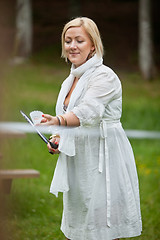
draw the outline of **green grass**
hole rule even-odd
[[[34,179],[17,179],[13,181],[11,195],[1,196],[1,205],[3,202],[2,217],[2,227],[7,233],[9,240],[48,240],[52,239],[61,240],[65,238],[60,230],[60,226],[62,210],[62,194],[57,198],[48,192],[56,163],[57,157],[49,154],[43,142],[35,134],[27,134],[26,137],[17,139],[5,139],[1,144],[1,150],[3,157],[0,162],[0,166],[4,168],[33,168],[40,171],[40,178]],[[18,110],[22,109],[27,113],[37,109],[47,113],[54,114],[55,110],[55,104],[59,89],[62,82],[69,73],[69,68],[57,58],[53,60],[53,65],[51,58],[47,59],[47,55],[43,54],[35,57],[29,62],[21,66],[11,67],[5,67],[2,80],[2,86],[3,110],[1,113],[1,120],[6,121],[24,121]],[[160,232],[159,228],[160,222],[160,149],[160,140],[136,140],[130,139],[135,155],[140,183],[141,206],[143,222],[143,231],[142,236],[135,238],[145,240],[160,240]],[[156,130],[160,131],[160,77],[153,82],[144,82],[138,73],[130,73],[120,72],[119,75],[122,81],[123,91],[123,108],[122,123],[125,129],[133,129]],[[40,60],[43,55],[45,62]]]

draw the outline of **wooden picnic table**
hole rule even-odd
[[[40,176],[40,172],[34,169],[1,169],[0,172],[0,191],[6,194],[9,194],[11,190],[12,181],[13,179],[24,178],[36,178]],[[9,131],[4,130],[6,131],[1,132],[3,131],[0,132],[0,141],[1,141],[5,138],[22,138],[26,136],[25,133],[13,130],[14,131],[9,130]],[[3,158],[2,154],[0,152],[0,158]]]
[[[39,171],[32,169],[13,169],[9,170],[3,169],[5,170],[0,170],[0,188],[3,193],[9,194],[11,190],[12,181],[13,179],[22,178],[36,178],[40,176],[40,175]]]

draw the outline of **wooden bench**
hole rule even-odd
[[[13,170],[0,170],[0,188],[2,192],[3,190],[3,193],[9,194],[11,189],[12,180],[18,178],[35,178],[40,176],[40,174],[37,170],[31,169],[15,169]]]

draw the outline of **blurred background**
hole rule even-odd
[[[2,56],[6,58],[16,56],[23,56],[31,55],[50,47],[56,46],[58,51],[60,48],[60,37],[64,24],[70,19],[76,16],[86,16],[92,18],[97,24],[100,30],[106,52],[105,53],[105,61],[107,64],[117,68],[125,69],[127,68],[137,70],[139,66],[139,47],[145,46],[147,52],[151,48],[150,52],[153,56],[154,65],[159,69],[160,61],[159,53],[160,51],[160,33],[159,28],[160,20],[159,16],[160,8],[160,4],[158,0],[98,0],[63,0],[59,1],[43,0],[1,0],[0,5],[0,51]],[[142,40],[143,44],[140,43]]]
[[[143,130],[159,132],[160,128],[160,23],[160,1],[142,0],[59,0],[0,0],[0,122],[24,122],[19,111],[23,110],[28,114],[34,110],[39,110],[45,113],[54,114],[56,101],[61,84],[69,74],[70,66],[61,59],[61,33],[66,22],[77,16],[85,16],[94,20],[97,24],[101,34],[105,50],[104,63],[113,69],[121,79],[123,90],[123,106],[122,123],[125,130],[129,129]],[[57,157],[49,155],[45,145],[35,134],[29,133],[25,134],[0,134],[0,169],[37,169],[40,173],[40,178],[13,179],[10,194],[5,194],[2,190],[0,196],[0,240],[46,240],[53,239],[60,240],[65,239],[59,228],[61,220],[62,208],[62,194],[57,199],[49,193],[49,187],[52,179]],[[142,236],[135,238],[145,240],[160,240],[160,218],[160,139],[153,138],[149,140],[143,137],[139,139],[129,138],[134,150],[140,184],[140,188],[143,229]]]

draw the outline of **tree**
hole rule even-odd
[[[32,17],[31,4],[31,0],[17,0],[17,4],[16,21],[16,31],[14,49],[14,58],[16,63],[17,59],[19,62],[20,58],[22,60],[27,58],[30,56],[32,49]]]
[[[153,54],[153,47],[152,34],[151,15],[151,1],[149,0],[139,0],[139,64],[140,70],[144,78],[144,79],[149,80],[153,78],[155,73],[155,68]]]

